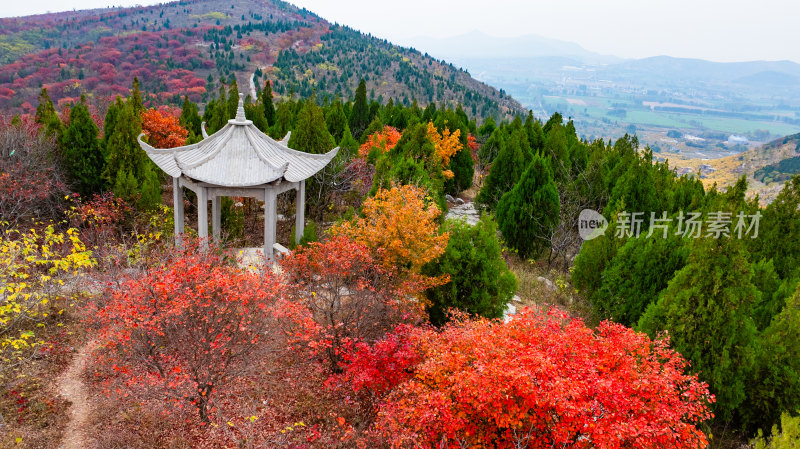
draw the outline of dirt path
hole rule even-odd
[[[60,394],[71,403],[69,410],[69,420],[59,449],[82,449],[86,447],[85,426],[88,420],[90,408],[87,390],[81,378],[91,354],[97,345],[97,341],[90,341],[84,345],[74,357],[66,372],[57,379],[57,387]]]

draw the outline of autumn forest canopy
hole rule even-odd
[[[611,141],[581,139],[570,117],[536,117],[506,96],[449,64],[338,25],[278,1],[258,10],[245,0],[226,3],[197,0],[140,8],[0,19],[0,124],[0,423],[0,447],[171,448],[551,448],[679,448],[793,448],[800,439],[800,175],[792,177],[768,206],[747,195],[746,177],[724,190],[677,172],[627,133]],[[183,187],[179,192],[136,142],[139,135],[155,149],[194,144],[223,128],[235,116],[242,93],[245,116],[262,132],[298,151],[320,155],[339,147],[332,162],[306,181],[306,219],[295,242],[296,192],[278,195],[277,238],[291,250],[270,268],[263,258],[244,257],[238,249],[264,246],[264,201],[226,196],[221,202],[222,239],[206,249],[197,236],[199,197]],[[588,208],[607,220],[601,235],[582,236],[579,226]],[[175,246],[174,197],[184,203],[186,232],[181,245]]]

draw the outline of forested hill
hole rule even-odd
[[[46,87],[52,99],[63,105],[75,101],[83,94],[100,109],[114,96],[127,94],[134,77],[138,77],[145,92],[158,97],[160,103],[179,102],[185,94],[195,102],[204,102],[213,96],[222,82],[230,84],[235,77],[241,91],[255,93],[268,78],[273,81],[276,95],[285,97],[292,93],[307,97],[314,90],[320,102],[327,95],[351,98],[361,77],[365,78],[371,99],[387,101],[391,98],[409,104],[416,100],[421,107],[431,102],[453,106],[460,102],[467,113],[480,118],[490,115],[498,116],[523,110],[519,104],[504,93],[474,79],[466,72],[413,49],[403,48],[343,26],[332,24],[306,10],[275,0],[186,0],[157,6],[90,10],[0,19],[0,109],[13,113],[33,113],[40,88]]]

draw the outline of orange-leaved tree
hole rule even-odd
[[[393,270],[402,277],[409,279],[407,275],[417,275],[423,265],[439,257],[445,250],[449,237],[447,233],[439,234],[437,220],[440,214],[439,208],[428,199],[424,190],[412,185],[402,185],[379,190],[374,197],[366,199],[363,204],[363,216],[335,226],[331,229],[332,235],[344,235],[368,248],[385,269]],[[438,285],[438,282],[446,283],[448,279],[438,279],[430,285]],[[414,276],[418,281],[422,278]]]
[[[380,154],[390,151],[396,146],[401,137],[401,133],[396,128],[386,125],[381,131],[377,131],[367,137],[366,142],[359,147],[359,157],[366,158],[371,152],[376,151]]]
[[[437,156],[440,160],[443,168],[443,174],[448,180],[454,176],[452,171],[446,168],[449,166],[450,158],[458,152],[463,146],[460,141],[461,130],[457,130],[451,134],[450,130],[446,128],[440,133],[433,124],[432,122],[428,122],[427,131],[430,139],[434,144]]]
[[[603,322],[594,330],[556,310],[547,313],[525,310],[509,322],[461,319],[450,323],[440,330],[403,326],[374,345],[359,345],[343,375],[356,391],[371,391],[377,414],[375,429],[384,436],[392,447],[439,448],[487,447],[498,448],[550,448],[555,447],[592,448],[703,448],[708,441],[697,425],[712,416],[709,407],[714,398],[695,374],[687,374],[688,363],[670,347],[668,340],[655,340],[616,323]]]
[[[167,114],[163,114],[156,109],[147,109],[142,111],[142,131],[147,135],[149,144],[157,148],[172,148],[184,145],[189,132],[180,125],[178,117],[172,116]]]

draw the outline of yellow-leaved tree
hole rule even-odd
[[[460,137],[461,133],[460,128],[451,134],[450,130],[446,128],[440,133],[433,124],[429,121],[427,130],[430,139],[434,144],[435,150],[443,168],[443,175],[448,179],[453,178],[454,174],[448,167],[450,162],[450,158],[458,152],[463,146],[460,141]]]
[[[446,248],[449,237],[447,233],[439,234],[437,220],[440,214],[439,208],[428,199],[424,190],[412,185],[401,185],[379,190],[374,197],[365,200],[363,206],[363,216],[335,226],[331,229],[331,235],[344,235],[370,249],[375,257],[385,269],[394,271],[402,281],[414,283],[418,290],[449,282],[449,277],[427,278],[419,274],[422,266],[440,256]]]
[[[79,238],[75,229],[69,229],[65,232],[58,232],[52,224],[39,231],[32,229],[27,232],[9,230],[0,235],[0,380],[7,379],[26,351],[42,343],[36,335],[36,330],[44,325],[51,310],[50,301],[61,294],[63,283],[62,275],[77,276],[96,263]]]

